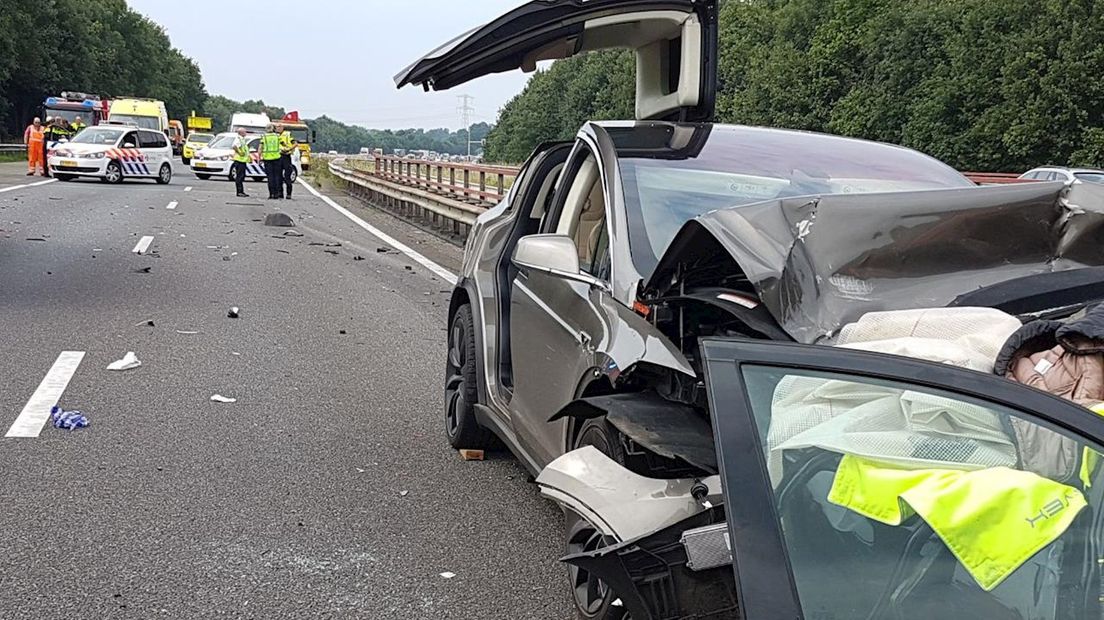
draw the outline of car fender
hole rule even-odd
[[[721,484],[718,476],[696,479],[663,480],[644,477],[631,472],[592,446],[586,446],[559,457],[544,468],[536,480],[544,497],[581,516],[608,536],[620,541],[632,540],[649,535],[707,510],[707,506],[692,495],[692,488],[700,482],[708,488],[705,500],[714,504],[722,503]]]
[[[609,379],[611,385],[617,386],[622,375],[634,366],[644,363],[669,369],[696,378],[696,373],[683,353],[660,331],[646,319],[609,296],[603,296],[601,302],[605,316],[609,317],[609,334],[600,344],[596,354],[599,371]]]

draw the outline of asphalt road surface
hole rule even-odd
[[[172,185],[141,181],[112,186],[89,180],[31,185],[23,164],[0,164],[0,475],[0,618],[568,618],[571,614],[560,557],[562,519],[508,454],[480,462],[462,462],[444,441],[441,391],[449,282],[389,246],[299,184],[293,202],[265,201],[263,184],[247,184],[254,199],[235,199],[231,182],[196,180],[178,161]],[[460,261],[460,250],[400,221],[330,192],[341,205],[452,272]],[[71,432],[36,423],[34,399],[64,387],[59,404],[86,412],[91,426]],[[267,227],[260,220],[279,209],[295,218],[295,229]],[[132,350],[142,366],[118,373],[105,368]],[[81,360],[65,387],[66,364],[50,371],[64,351]],[[36,437],[2,437],[15,427],[42,430]],[[133,252],[145,236],[153,238],[145,254]],[[210,401],[215,394],[238,399],[230,405]],[[230,307],[240,307],[240,319],[226,317]]]

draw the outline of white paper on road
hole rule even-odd
[[[123,371],[139,367],[142,363],[136,356],[135,352],[127,352],[123,358],[112,363],[107,366],[107,370],[116,371]]]
[[[154,236],[143,236],[135,247],[131,252],[138,254],[142,254],[146,252],[149,248],[154,239]]]
[[[10,438],[33,438],[38,437],[44,425],[49,418],[52,407],[57,404],[85,355],[84,351],[66,351],[61,353],[6,434]]]
[[[216,394],[211,396],[210,400],[214,402],[223,403],[229,404],[238,402],[236,398],[230,398]]]

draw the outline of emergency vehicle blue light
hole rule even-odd
[[[91,100],[85,100],[82,104],[84,108],[91,109],[95,107],[96,104],[97,103]]]
[[[55,97],[48,97],[45,102],[47,106],[54,106],[58,104],[58,99]]]

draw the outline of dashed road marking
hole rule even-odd
[[[166,209],[171,210],[175,210],[178,205],[178,201],[172,201],[167,205]]]
[[[146,252],[153,241],[155,237],[151,236],[143,236],[132,251],[134,253],[138,254],[142,254]]]
[[[457,276],[443,267],[394,238],[363,220],[328,197],[322,194],[301,178],[297,179],[307,190],[359,226],[385,243],[389,245],[451,284],[455,285],[457,281]]]
[[[59,401],[85,355],[84,351],[66,351],[61,353],[6,434],[7,438],[37,438],[49,417],[51,410]]]

